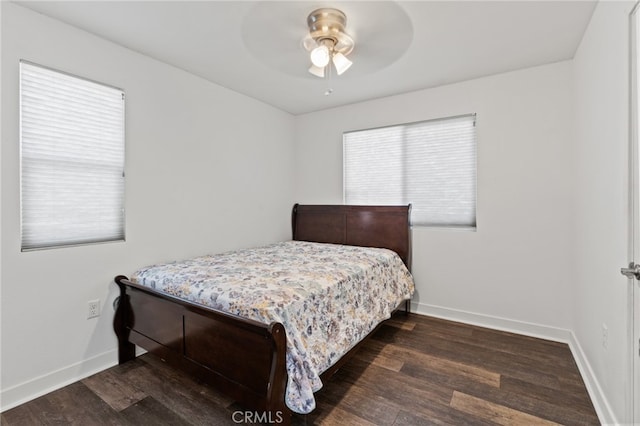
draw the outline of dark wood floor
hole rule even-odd
[[[316,395],[318,407],[310,416],[294,416],[294,424],[359,425],[487,425],[491,424],[524,425],[556,424],[577,425],[600,424],[574,361],[567,345],[418,315],[400,315],[386,323],[365,345]],[[2,426],[60,424],[93,425],[233,425],[232,412],[243,409],[216,391],[168,368],[149,354],[128,363],[114,367],[3,413],[1,417]]]

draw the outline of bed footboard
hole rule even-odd
[[[152,290],[129,281],[126,276],[118,276],[114,279],[120,289],[119,301],[114,319],[114,328],[118,338],[119,364],[135,358],[135,344],[159,357],[170,365],[189,372],[218,388],[248,409],[272,413],[272,418],[282,418],[285,424],[289,422],[291,413],[284,403],[287,380],[286,361],[286,332],[281,323],[264,324],[215,310],[166,295],[160,295]]]

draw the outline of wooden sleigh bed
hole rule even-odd
[[[275,419],[278,423],[289,424],[292,412],[285,403],[285,393],[288,379],[286,364],[287,337],[284,326],[278,322],[266,324],[190,302],[135,283],[121,275],[114,278],[121,292],[114,320],[114,327],[118,340],[119,363],[124,363],[135,358],[135,345],[139,346],[156,355],[173,367],[187,371],[199,379],[219,389],[249,410],[266,414],[268,419]],[[396,252],[409,270],[411,259],[410,224],[409,220],[410,206],[296,205],[292,212],[293,240],[391,249]],[[360,346],[362,340],[320,376],[323,382],[338,370]],[[407,301],[401,304],[407,311],[410,305]]]

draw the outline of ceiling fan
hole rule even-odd
[[[313,11],[307,17],[309,32],[303,41],[303,46],[310,54],[311,65],[309,73],[322,78],[331,73],[331,63],[339,76],[352,66],[352,62],[347,57],[353,50],[355,43],[351,36],[345,32],[346,22],[346,16],[342,11],[332,8],[321,8]]]

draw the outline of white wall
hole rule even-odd
[[[66,25],[7,2],[2,2],[2,168],[1,173],[2,233],[1,257],[2,408],[116,362],[116,340],[111,328],[113,313],[111,304],[117,292],[111,278],[149,263],[275,241],[290,238],[290,210],[294,201],[292,179],[294,118],[286,113]],[[125,89],[126,97],[127,242],[20,253],[18,63],[21,58]],[[100,299],[103,314],[97,319],[86,320],[87,300]]]
[[[570,61],[554,64],[376,100],[299,116],[296,122],[297,200],[310,203],[342,203],[342,132],[352,130],[477,112],[478,173],[477,232],[413,227],[413,270],[417,287],[417,311],[565,340],[571,324],[570,303],[570,230],[572,222],[571,180],[572,176],[571,126],[568,119],[571,115]]]
[[[574,190],[576,207],[573,231],[575,235],[573,272],[572,307],[573,315],[572,328],[596,379],[608,401],[606,421],[617,422],[630,421],[631,396],[629,390],[631,377],[628,370],[630,350],[627,346],[629,287],[627,281],[618,271],[627,263],[627,239],[628,207],[627,187],[629,92],[629,15],[634,2],[600,2],[595,10],[593,17],[574,59],[573,74],[576,172]],[[602,346],[602,324],[606,324],[609,333],[607,350]]]

